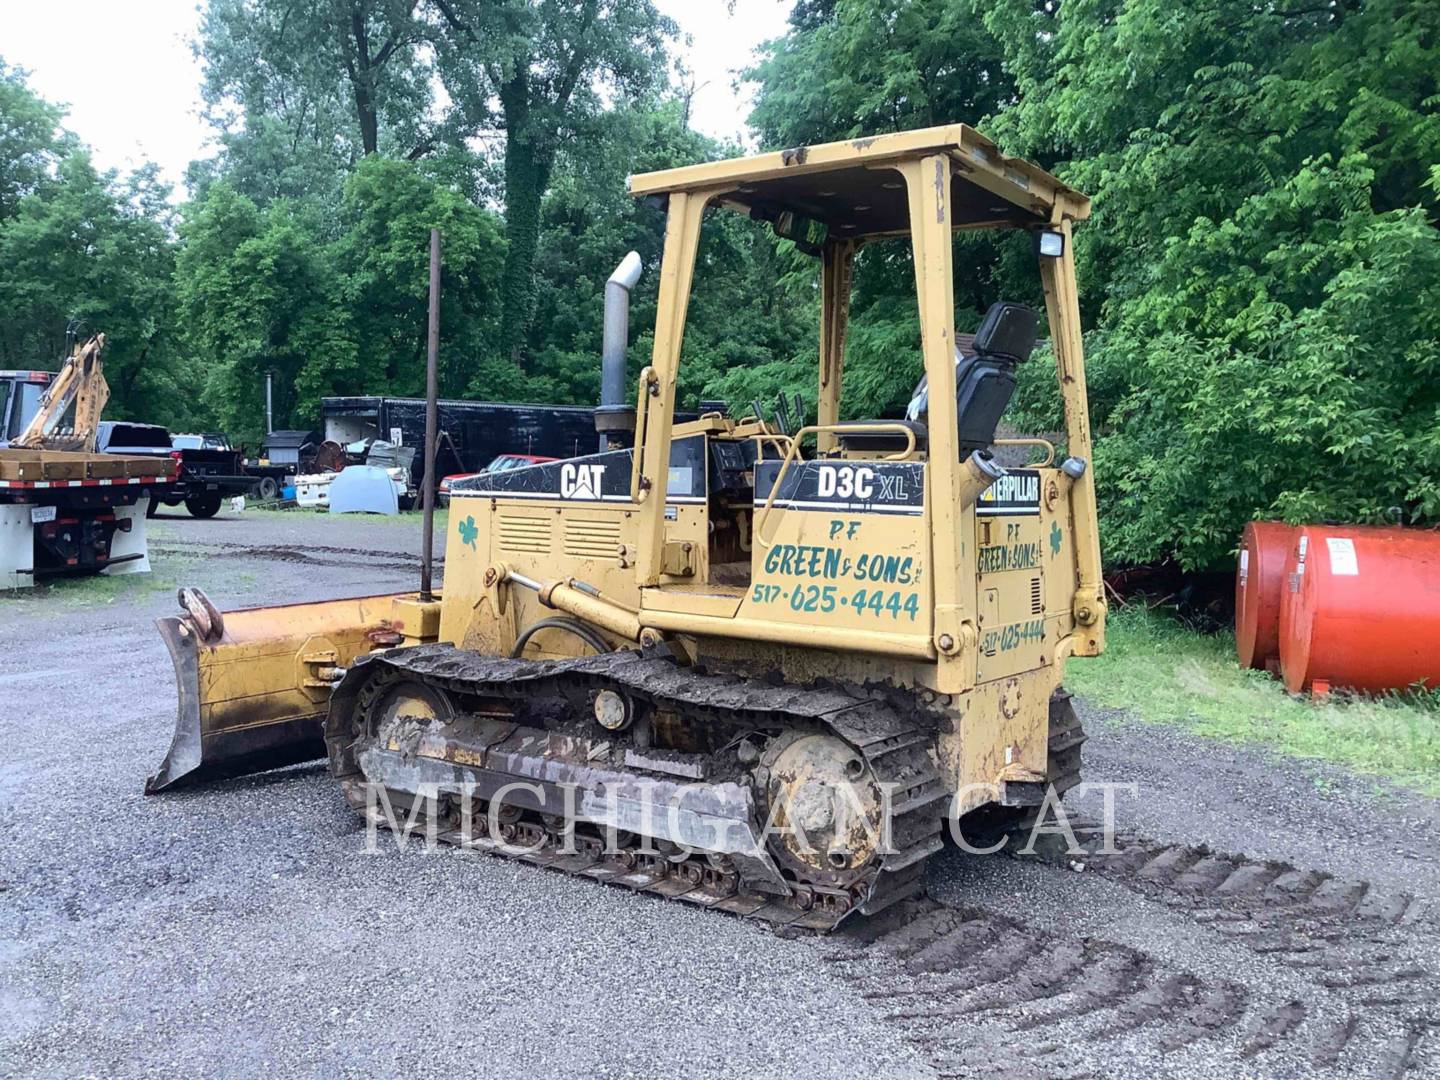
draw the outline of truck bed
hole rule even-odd
[[[0,449],[0,590],[28,587],[56,575],[145,572],[149,570],[145,525],[146,508],[175,482],[175,462],[171,459],[26,449]]]
[[[0,450],[0,489],[16,490],[60,488],[148,483],[152,484],[174,482],[177,463],[169,458],[9,448]]]

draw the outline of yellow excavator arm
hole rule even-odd
[[[79,451],[92,450],[99,420],[109,396],[108,384],[104,376],[101,356],[105,341],[105,334],[98,334],[76,347],[42,397],[38,411],[27,426],[10,445],[18,448]],[[69,429],[57,429],[59,425],[74,404],[74,423]]]

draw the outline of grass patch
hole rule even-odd
[[[169,554],[157,559],[152,551],[150,572],[117,575],[103,574],[69,577],[51,577],[35,587],[0,592],[5,603],[24,608],[46,608],[52,610],[95,608],[131,601],[158,593],[174,591],[198,560]]]
[[[276,501],[257,502],[248,502],[241,517],[257,515],[289,516],[299,518],[316,517],[329,514],[324,508],[302,507],[292,504],[283,504]]]
[[[293,521],[320,520],[333,520],[327,508],[280,506],[272,503],[248,504],[242,516],[257,514],[280,516]],[[415,509],[392,515],[366,514],[358,515],[335,515],[334,520],[348,516],[366,523],[419,529],[423,521],[423,510]],[[448,525],[448,509],[437,505],[434,513],[436,535],[441,535]]]
[[[1130,607],[1109,618],[1107,651],[1099,658],[1078,660],[1067,665],[1066,686],[1098,705],[1128,710],[1136,719],[1177,724],[1206,736],[1237,742],[1263,744],[1293,756],[1318,759],[1389,779],[1432,795],[1440,795],[1440,694],[1420,692],[1377,697],[1335,695],[1319,702],[1288,695],[1280,682],[1264,673],[1240,668],[1235,656],[1233,635],[1203,635],[1160,613]]]

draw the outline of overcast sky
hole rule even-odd
[[[148,159],[159,163],[179,193],[188,161],[211,152],[206,143],[211,133],[199,116],[199,66],[190,48],[200,20],[196,0],[0,0],[0,54],[7,63],[29,69],[31,85],[44,98],[69,105],[68,126],[93,148],[99,166],[128,168]],[[682,56],[700,88],[692,105],[692,125],[714,137],[745,136],[749,94],[733,89],[735,71],[747,65],[759,43],[782,34],[791,0],[735,0],[733,16],[724,0],[655,0],[694,40],[682,49]]]

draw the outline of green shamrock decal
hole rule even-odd
[[[1052,522],[1050,537],[1050,547],[1052,552],[1052,556],[1058,556],[1062,542],[1062,532],[1061,528],[1057,522]]]
[[[462,542],[473,549],[476,549],[476,542],[478,535],[478,529],[472,515],[459,522],[458,529]]]

